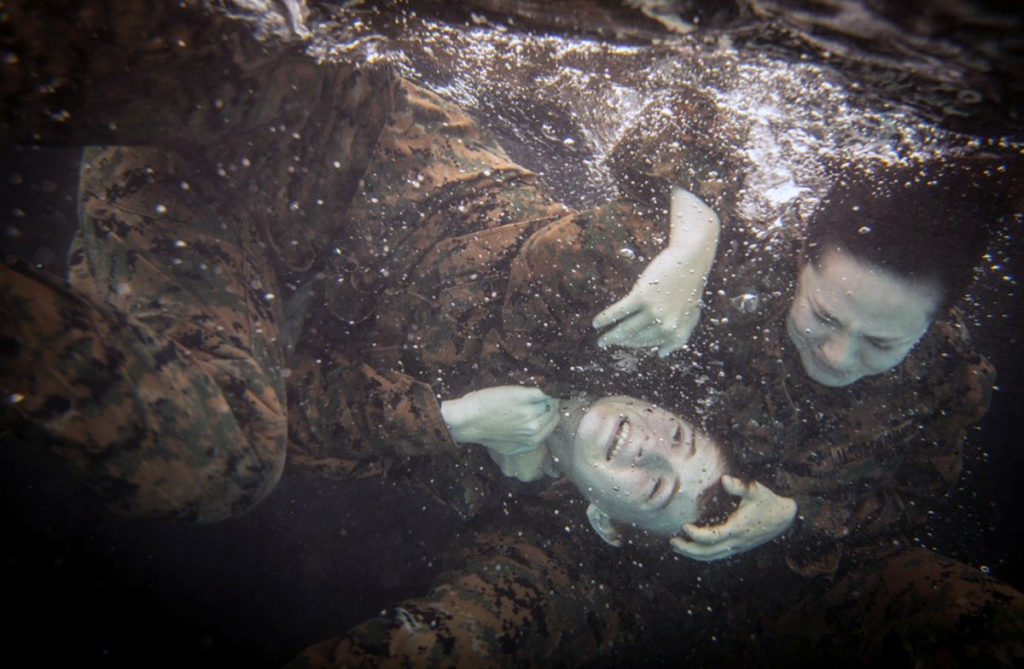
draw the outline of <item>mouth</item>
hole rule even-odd
[[[837,369],[822,360],[818,354],[813,351],[809,351],[814,364],[820,371],[833,378],[838,380],[846,377],[847,373]]]
[[[610,461],[619,453],[627,442],[631,431],[630,423],[625,416],[621,416],[618,421],[617,425],[610,438],[608,447],[606,451],[606,461]]]

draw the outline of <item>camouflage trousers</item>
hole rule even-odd
[[[917,547],[872,558],[835,581],[811,580],[785,570],[755,573],[744,559],[733,564],[701,565],[684,561],[667,564],[608,554],[612,549],[569,539],[564,531],[547,538],[523,528],[518,531],[481,531],[459,556],[455,567],[439,576],[430,592],[348,630],[343,637],[312,645],[289,665],[289,669],[367,666],[391,667],[618,666],[859,666],[876,661],[891,666],[1012,666],[1024,659],[1024,594],[964,564]]]

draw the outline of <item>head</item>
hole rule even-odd
[[[925,333],[933,319],[946,311],[967,290],[987,242],[987,229],[999,213],[984,204],[981,185],[983,174],[945,165],[885,166],[871,171],[850,171],[838,180],[808,225],[806,255],[799,271],[796,293],[787,318],[787,333],[798,351],[805,371],[813,380],[828,386],[846,386],[866,376],[883,373],[898,365]]]
[[[662,536],[675,536],[684,524],[699,520],[712,490],[716,490],[727,465],[722,449],[705,434],[674,414],[639,399],[623,396],[611,396],[589,403],[569,404],[562,423],[549,443],[557,468],[573,482],[590,503],[587,516],[595,530],[610,544],[621,545],[623,529],[630,526]]]

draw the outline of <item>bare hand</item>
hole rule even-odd
[[[770,541],[784,532],[792,524],[798,506],[793,499],[780,496],[756,481],[746,483],[732,476],[724,475],[721,480],[726,493],[742,498],[738,507],[722,524],[704,527],[688,524],[683,528],[687,538],[675,537],[670,540],[673,549],[686,556],[699,561],[714,561],[747,551]]]
[[[538,447],[551,433],[559,423],[558,401],[536,388],[509,385],[493,387],[471,392],[461,398],[442,402],[441,411],[454,441],[458,443],[474,443],[482,445],[500,454],[513,455],[530,451]]]
[[[597,341],[601,348],[616,345],[633,348],[658,348],[659,356],[664,357],[686,345],[700,318],[700,302],[707,276],[714,258],[720,225],[717,215],[698,197],[680,188],[673,188],[669,223],[671,231],[669,244],[643,271],[629,294],[597,315],[592,322],[594,329],[614,326]]]
[[[554,477],[558,476],[551,466],[549,452],[546,447],[542,446],[528,452],[509,455],[504,455],[488,448],[488,453],[492,459],[499,467],[505,476],[515,478],[521,481],[528,482],[536,481],[547,475]]]

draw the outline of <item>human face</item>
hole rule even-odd
[[[668,537],[678,533],[684,524],[698,519],[700,496],[725,473],[725,463],[720,450],[707,436],[673,414],[646,402],[633,398],[617,396],[597,400],[582,417],[573,439],[571,465],[567,474],[589,501],[618,523],[630,524]]]
[[[926,331],[940,301],[940,292],[933,284],[909,280],[855,258],[840,248],[825,253],[818,264],[808,262],[800,273],[796,295],[787,316],[787,331],[800,356],[803,367],[810,378],[826,386],[837,387],[849,385],[864,377],[888,371],[900,363]]]

